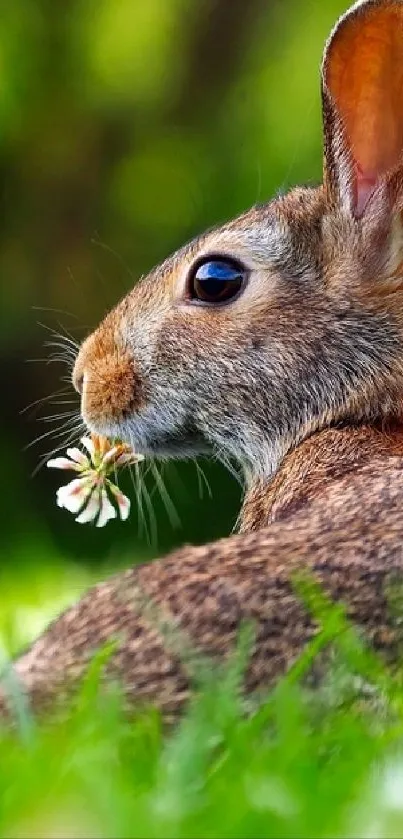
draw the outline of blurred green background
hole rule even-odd
[[[72,516],[56,507],[55,492],[61,474],[42,469],[33,474],[42,457],[57,445],[64,446],[64,416],[47,422],[46,417],[79,408],[72,390],[28,410],[27,406],[63,388],[70,368],[49,359],[52,328],[80,340],[139,277],[193,235],[296,183],[319,181],[321,174],[321,141],[319,67],[324,40],[338,15],[348,6],[344,0],[2,0],[0,19],[0,151],[1,185],[0,270],[1,459],[3,475],[1,495],[0,619],[5,630],[17,621],[22,640],[38,630],[46,618],[93,580],[124,564],[160,554],[185,541],[201,542],[228,533],[235,522],[241,492],[235,481],[218,464],[201,463],[213,495],[200,498],[202,482],[193,463],[164,468],[163,476],[170,503],[165,502],[152,474],[145,476],[144,517],[134,514],[124,526],[112,521],[105,530],[75,525]],[[124,488],[133,496],[128,477]]]

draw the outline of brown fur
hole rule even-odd
[[[371,464],[374,459],[382,459],[386,467],[397,462],[396,458],[403,456],[403,427],[392,427],[381,430],[374,427],[360,426],[356,428],[330,429],[310,437],[288,455],[275,476],[268,485],[263,482],[256,483],[245,498],[240,517],[240,532],[248,532],[257,530],[263,526],[300,510],[312,500],[323,496],[329,486],[341,478],[355,472],[358,467]]]
[[[257,627],[256,643],[246,682],[250,690],[267,687],[295,658],[317,629],[292,588],[292,574],[307,568],[333,598],[345,600],[349,614],[383,653],[395,656],[398,638],[385,599],[385,587],[401,577],[403,569],[403,341],[402,118],[399,80],[403,68],[403,2],[367,0],[341,19],[326,47],[322,72],[325,155],[324,187],[297,189],[197,238],[140,282],[82,345],[75,368],[75,386],[82,391],[82,414],[92,432],[120,437],[147,455],[182,456],[211,450],[225,462],[234,457],[244,470],[247,488],[239,534],[204,547],[187,547],[156,563],[128,571],[90,590],[80,603],[62,615],[15,665],[16,671],[36,708],[45,706],[78,679],[96,648],[113,636],[119,641],[108,671],[119,674],[131,703],[151,699],[167,714],[178,712],[189,693],[187,643],[214,658],[228,656],[244,618],[253,618]],[[197,259],[229,256],[245,266],[245,282],[241,293],[225,306],[196,305],[190,298],[192,267]],[[385,110],[390,131],[383,131],[382,115]],[[174,622],[180,636],[168,629]]]
[[[248,690],[265,689],[282,673],[286,671],[317,628],[293,590],[292,577],[296,571],[309,570],[331,597],[345,601],[349,616],[361,625],[369,641],[390,657],[397,650],[400,636],[387,605],[386,588],[400,580],[403,569],[402,520],[403,488],[403,456],[387,453],[387,444],[377,452],[377,436],[368,429],[356,450],[358,459],[353,469],[350,461],[340,468],[336,454],[349,449],[349,431],[332,432],[336,461],[328,449],[324,461],[317,457],[313,439],[310,448],[311,461],[304,461],[304,470],[320,489],[299,502],[299,509],[291,509],[287,501],[287,487],[283,486],[284,506],[277,509],[276,521],[264,529],[228,538],[207,546],[184,548],[164,559],[123,573],[91,589],[78,604],[63,614],[15,665],[16,672],[36,708],[45,707],[80,677],[95,651],[108,640],[116,638],[117,644],[108,672],[122,681],[130,705],[152,700],[168,717],[178,712],[190,694],[186,643],[215,659],[225,659],[233,649],[242,621],[252,620],[256,627],[256,641],[246,680]],[[172,623],[185,633],[185,641],[170,639]],[[325,452],[329,440],[325,431],[321,442]]]

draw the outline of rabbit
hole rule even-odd
[[[166,557],[119,574],[91,588],[78,603],[62,614],[14,664],[15,672],[34,709],[43,710],[72,689],[95,653],[109,638],[117,639],[105,676],[119,679],[130,707],[149,701],[173,719],[186,706],[193,687],[188,649],[213,661],[225,661],[233,651],[241,624],[250,619],[257,630],[244,685],[251,693],[269,688],[289,668],[318,629],[292,584],[297,571],[308,571],[330,597],[345,604],[347,614],[390,662],[398,654],[399,634],[388,605],[388,589],[401,579],[403,567],[403,296],[403,2],[399,0],[366,0],[354,4],[335,26],[325,46],[321,73],[324,141],[323,185],[294,189],[195,239],[140,281],[82,344],[74,366],[73,383],[81,395],[81,414],[90,432],[124,440],[147,457],[181,458],[205,453],[236,461],[243,470],[246,490],[236,533],[206,546],[185,546]]]

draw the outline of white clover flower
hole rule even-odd
[[[112,472],[116,474],[117,468],[143,461],[143,456],[135,453],[129,446],[121,443],[110,443],[106,438],[96,435],[81,438],[81,444],[87,450],[87,454],[78,448],[67,448],[67,457],[57,457],[46,462],[48,467],[77,472],[79,476],[57,490],[56,496],[58,506],[78,515],[75,520],[79,523],[87,523],[96,520],[96,527],[102,527],[110,520],[116,518],[118,509],[121,520],[126,520],[130,512],[130,501],[108,477]],[[115,504],[111,503],[111,497]]]

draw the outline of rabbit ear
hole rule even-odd
[[[322,86],[325,156],[325,185],[331,200],[348,207],[349,211],[357,218],[362,217],[375,194],[388,195],[388,200],[395,204],[403,198],[403,177],[400,183],[403,153],[403,0],[362,0],[353,6],[335,27],[325,48],[322,69]]]

